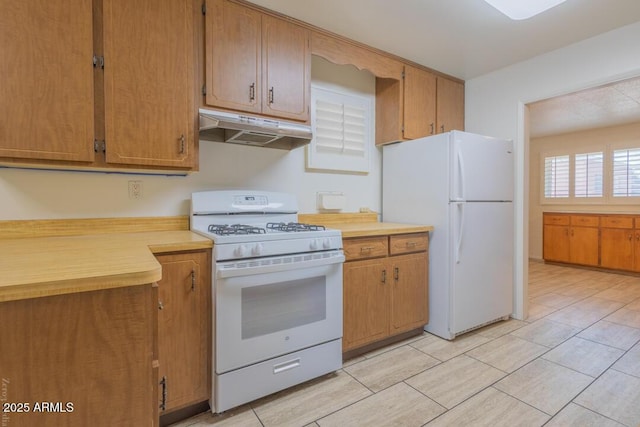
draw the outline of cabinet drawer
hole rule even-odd
[[[363,238],[345,239],[343,242],[345,256],[347,261],[354,260],[387,256],[388,252],[388,240],[386,236],[381,237]]]
[[[571,225],[578,226],[595,227],[599,227],[599,218],[600,217],[596,216],[571,215]]]
[[[546,225],[569,225],[570,220],[570,216],[566,215],[560,215],[544,214],[543,221],[545,226]]]
[[[622,228],[629,229],[633,228],[633,217],[613,216],[606,216],[601,218],[601,226],[605,228]]]
[[[394,235],[390,236],[390,254],[393,255],[406,253],[426,251],[428,248],[428,233],[412,233],[414,234]]]

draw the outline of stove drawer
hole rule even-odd
[[[386,236],[374,237],[347,239],[343,240],[343,249],[347,261],[362,259],[381,257],[387,256],[388,252],[388,240]]]
[[[342,340],[338,339],[285,355],[220,375],[216,375],[214,381],[213,401],[214,405],[213,412],[219,413],[270,394],[334,371],[341,369],[342,365]]]

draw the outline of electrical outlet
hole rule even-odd
[[[128,188],[129,198],[132,199],[141,199],[143,196],[143,182],[139,180],[131,180],[133,181],[128,181]]]

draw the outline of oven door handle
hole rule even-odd
[[[215,273],[217,278],[224,278],[262,274],[308,268],[343,263],[345,259],[344,253],[341,251],[323,252],[319,252],[307,254],[300,254],[259,259],[242,260],[223,262],[217,262],[215,266]]]

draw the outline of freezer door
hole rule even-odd
[[[453,131],[451,135],[450,147],[451,175],[450,201],[513,201],[514,163],[513,142],[464,132]]]
[[[513,204],[509,202],[462,202],[450,204],[451,222],[451,271],[450,330],[454,335],[509,315],[513,312],[513,267],[514,259]]]

